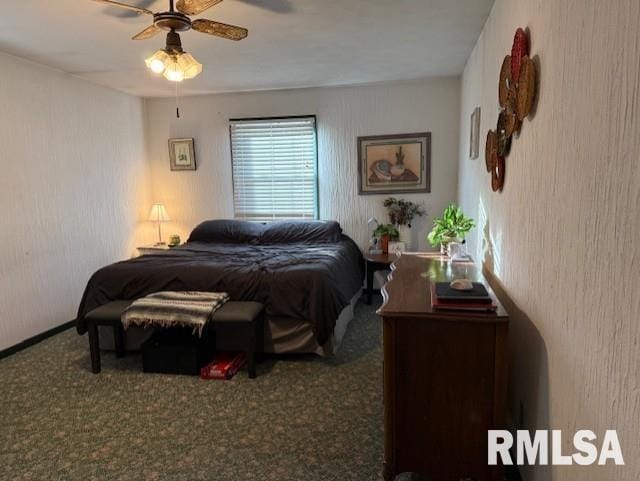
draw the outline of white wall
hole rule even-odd
[[[524,409],[524,425],[531,429],[564,429],[566,451],[576,429],[594,429],[601,437],[605,429],[618,429],[627,466],[623,467],[522,468],[525,480],[608,481],[640,479],[640,370],[640,251],[638,241],[640,234],[640,59],[640,3],[636,0],[599,1],[595,0],[498,0],[464,71],[462,91],[459,198],[465,210],[480,221],[480,228],[471,236],[470,247],[495,275],[512,302],[510,405],[515,424],[519,421],[520,402]],[[535,117],[526,120],[506,162],[506,181],[502,195],[490,191],[490,177],[484,169],[484,135],[498,120],[497,90],[499,70],[504,56],[509,53],[515,29],[521,26],[531,29],[532,54],[539,56],[541,66],[540,93]],[[482,153],[478,160],[468,160],[469,116],[477,105],[482,106]]]
[[[4,54],[0,54],[0,143],[2,150],[0,157],[0,350],[74,318],[85,285],[92,272],[103,265],[127,257],[133,252],[135,232],[148,204],[144,136],[143,101]]]
[[[429,216],[417,222],[413,233],[417,246],[425,247],[425,237],[434,215],[438,215],[448,203],[456,199],[460,84],[458,78],[440,78],[430,80],[380,85],[200,96],[180,99],[181,119],[175,117],[175,99],[147,99],[147,139],[155,199],[166,203],[169,214],[177,221],[165,229],[169,233],[178,233],[185,237],[192,228],[203,220],[217,218],[233,218],[233,196],[228,121],[233,118],[316,114],[318,124],[320,218],[338,220],[348,235],[364,246],[367,240],[367,218],[374,216],[385,222],[384,195],[359,196],[357,192],[357,136],[432,131],[432,193],[400,196],[424,204]],[[194,172],[171,172],[169,166],[167,140],[173,137],[195,137],[198,170]]]

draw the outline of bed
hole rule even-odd
[[[343,233],[338,223],[333,221],[257,223],[233,220],[214,220],[204,222],[195,228],[186,243],[161,255],[146,255],[107,266],[97,271],[88,282],[78,311],[77,328],[80,334],[86,332],[85,315],[93,309],[114,300],[133,300],[161,290],[227,291],[232,300],[263,302],[266,308],[265,351],[274,353],[309,352],[325,355],[333,353],[338,346],[349,322],[353,316],[353,307],[360,293],[364,274],[363,258],[357,245]]]

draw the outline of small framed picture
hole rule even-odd
[[[196,162],[194,144],[194,138],[184,138],[182,139],[169,139],[170,167],[172,171],[192,170],[196,170]]]
[[[405,252],[406,252],[406,246],[405,242],[395,241],[393,242],[389,242],[388,250],[390,254],[400,255]]]
[[[471,116],[470,129],[470,148],[469,155],[470,159],[477,159],[479,155],[479,138],[480,128],[481,108],[476,106]]]

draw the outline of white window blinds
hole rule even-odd
[[[234,120],[230,121],[233,176],[235,218],[258,221],[269,221],[289,219],[316,219],[318,215],[316,128],[314,116],[306,117],[262,119]]]

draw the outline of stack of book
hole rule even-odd
[[[472,289],[463,291],[451,288],[449,282],[431,282],[431,304],[434,309],[443,310],[484,311],[495,311],[498,307],[482,283],[474,282]]]
[[[203,379],[229,380],[243,367],[246,362],[246,355],[242,352],[237,353],[231,352],[217,352],[213,360],[213,361],[201,368],[200,373],[200,377]]]

